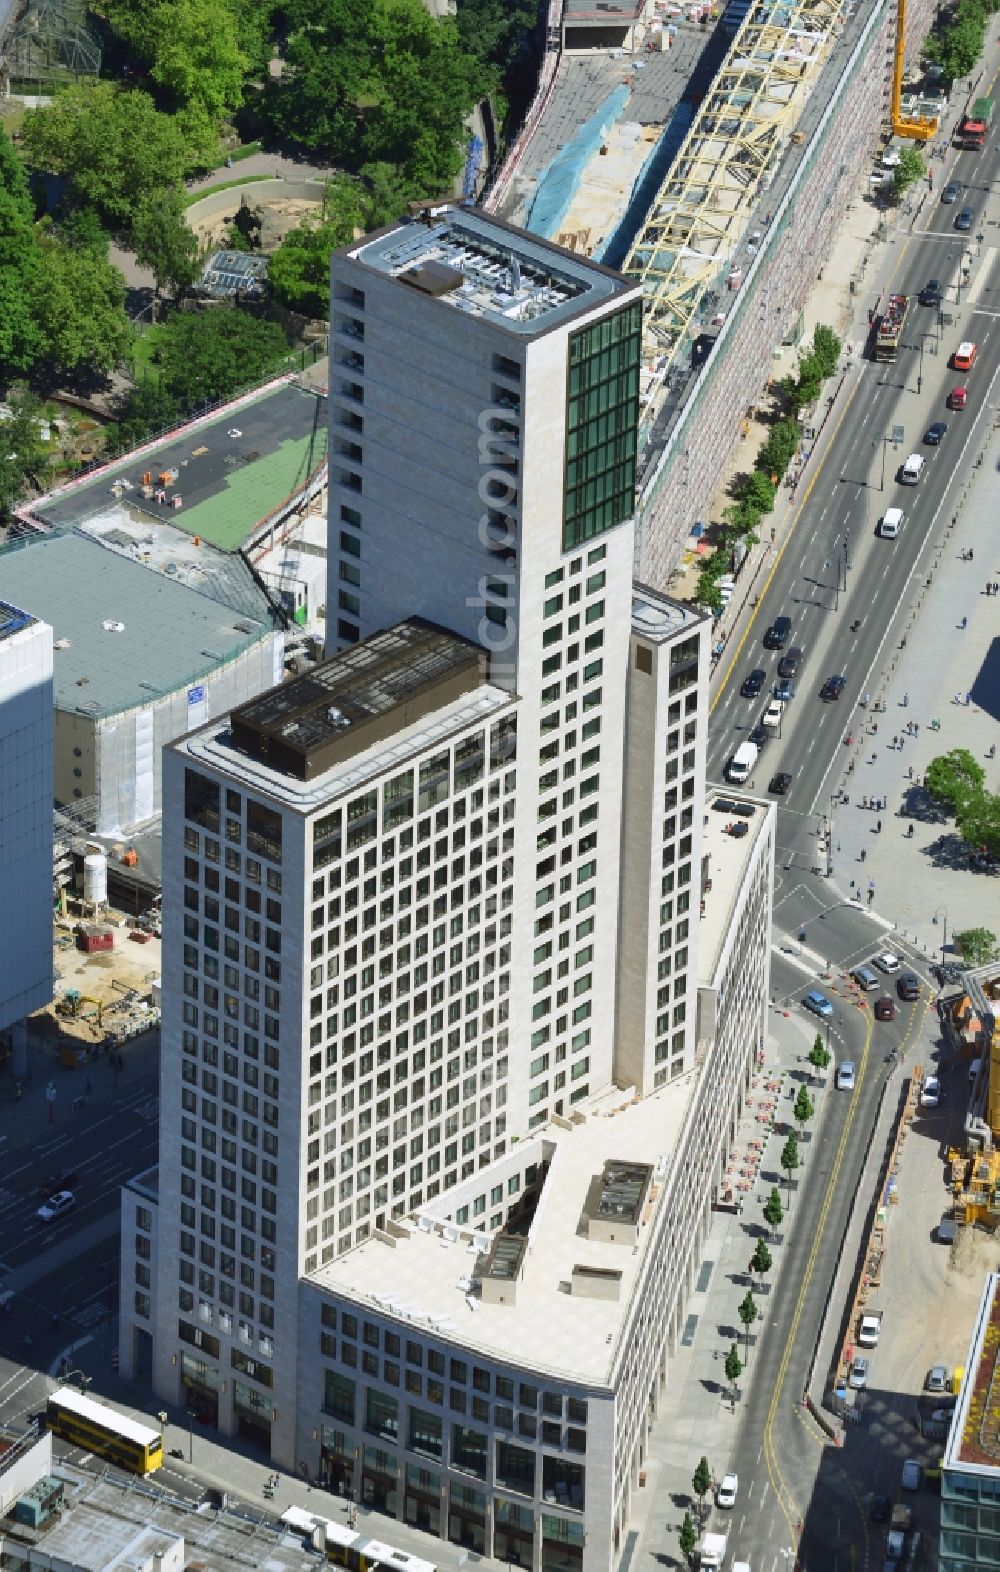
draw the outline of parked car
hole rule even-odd
[[[923,1083],[920,1098],[921,1105],[931,1107],[937,1107],[941,1100],[941,1090],[939,1078],[935,1076],[928,1076]]]
[[[920,987],[919,980],[916,975],[910,972],[903,972],[897,980],[897,991],[900,998],[907,1002],[916,1001],[920,996]]]
[[[834,1011],[831,1003],[822,992],[813,989],[806,996],[803,1002],[806,1008],[823,1018],[832,1018]]]
[[[721,1509],[730,1509],[734,1506],[738,1492],[739,1481],[737,1473],[726,1473],[723,1478],[718,1488],[716,1499],[716,1504]]]
[[[767,674],[763,669],[755,669],[750,672],[741,685],[741,695],[747,698],[756,698],[762,690],[766,680]]]
[[[873,1013],[876,1020],[890,1022],[895,1019],[896,1009],[894,1000],[888,996],[883,996],[876,1000]]]
[[[792,781],[792,775],[787,772],[779,772],[771,779],[768,789],[769,793],[782,796],[787,794]]]
[[[850,1369],[849,1384],[852,1388],[861,1389],[867,1386],[869,1366],[869,1362],[867,1358],[859,1356],[854,1361]]]
[[[937,1364],[928,1371],[925,1381],[925,1390],[931,1393],[944,1393],[948,1391],[949,1385],[949,1368],[942,1364]]]
[[[825,702],[839,700],[846,684],[846,678],[839,674],[827,678],[820,691],[820,698]]]
[[[838,1067],[836,1077],[836,1090],[854,1090],[856,1082],[856,1072],[854,1063],[850,1061],[843,1061]]]

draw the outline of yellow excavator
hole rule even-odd
[[[891,128],[894,135],[922,142],[930,140],[937,132],[939,123],[936,116],[908,118],[902,114],[901,103],[905,56],[906,0],[897,0],[896,33],[891,104]]]

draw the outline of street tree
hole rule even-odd
[[[766,1243],[762,1238],[758,1238],[754,1252],[750,1262],[750,1270],[761,1279],[770,1271],[773,1263],[772,1255]]]
[[[678,1534],[678,1541],[679,1547],[689,1567],[693,1566],[694,1554],[698,1539],[698,1535],[691,1517],[690,1513],[686,1512]]]
[[[180,187],[166,187],[142,197],[131,225],[131,241],[138,262],[153,272],[158,294],[167,286],[176,295],[190,286],[198,275],[199,247],[197,238],[186,222],[183,192]]]
[[[970,966],[984,966],[997,958],[998,944],[997,936],[991,931],[983,927],[976,927],[954,934],[954,945]]]
[[[798,421],[790,418],[786,418],[774,423],[765,442],[759,451],[754,466],[766,475],[776,475],[779,479],[783,477],[798,448],[801,439],[802,431]]]
[[[738,1316],[745,1329],[747,1356],[749,1356],[749,1347],[750,1329],[759,1317],[759,1309],[751,1291],[749,1289],[738,1307]]]
[[[775,487],[768,477],[757,469],[739,477],[733,489],[737,502],[755,511],[757,518],[762,514],[773,510],[775,499]]]
[[[798,1143],[793,1131],[788,1137],[782,1149],[779,1161],[781,1168],[785,1172],[789,1191],[789,1203],[791,1195],[791,1181],[792,1173],[800,1166]]]
[[[894,171],[893,184],[895,195],[900,197],[915,183],[926,175],[926,166],[923,158],[915,149],[906,147],[901,150],[899,163]]]
[[[817,1033],[808,1056],[808,1061],[817,1071],[825,1069],[829,1063],[831,1056],[829,1051],[825,1046],[822,1035]]]
[[[216,401],[257,382],[278,365],[287,346],[283,331],[276,323],[260,319],[237,308],[216,308],[203,314],[180,312],[161,328],[160,347],[161,379],[166,390],[187,411],[203,403]]]
[[[812,1117],[815,1111],[813,1102],[805,1085],[801,1085],[793,1106],[793,1115],[800,1128],[800,1132],[804,1130],[804,1126]]]
[[[958,816],[958,824],[964,841],[994,857],[1000,857],[1000,795],[983,790],[973,794],[963,803]]]
[[[812,354],[817,370],[824,379],[833,375],[838,366],[843,343],[836,333],[829,327],[821,323],[814,328],[812,344]]]
[[[733,1343],[725,1360],[724,1369],[725,1375],[731,1386],[731,1400],[734,1413],[737,1394],[737,1388],[736,1384],[743,1369],[743,1365],[739,1357],[737,1344]]]
[[[146,92],[121,88],[110,82],[90,79],[66,86],[47,106],[26,111],[21,134],[27,160],[32,167],[65,177],[71,198],[79,205],[94,207],[112,229],[130,223],[143,197],[166,186],[178,185],[189,165],[190,152],[176,117],[160,112]]]
[[[692,1477],[692,1488],[699,1501],[699,1511],[702,1522],[704,1521],[705,1513],[705,1497],[711,1488],[712,1478],[711,1470],[706,1457],[702,1456]]]
[[[772,1240],[784,1217],[784,1210],[777,1187],[773,1187],[763,1207],[763,1216],[771,1231]]]
[[[986,771],[966,748],[957,748],[932,759],[925,772],[924,783],[931,795],[948,805],[959,815],[964,805],[984,788]]]

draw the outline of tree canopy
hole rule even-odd
[[[276,298],[291,309],[316,317],[327,318],[329,311],[329,272],[331,251],[353,238],[355,229],[365,229],[366,207],[364,188],[356,181],[340,177],[329,184],[322,212],[314,217],[308,217],[299,225],[288,232],[269,263],[269,282]]]
[[[260,379],[275,366],[286,346],[285,334],[276,323],[259,319],[239,310],[220,307],[204,313],[177,312],[162,329],[159,356],[163,389],[185,409],[224,398]]]
[[[934,758],[925,772],[925,786],[933,796],[943,801],[958,813],[969,798],[981,791],[985,780],[985,772],[967,749],[959,748]]]
[[[987,964],[996,958],[998,949],[997,935],[982,926],[965,930],[954,935],[953,939],[954,945],[971,966],[979,966]]]
[[[47,361],[57,373],[75,374],[83,370],[106,374],[112,372],[127,354],[132,341],[132,331],[125,312],[125,281],[120,271],[95,249],[66,244],[50,233],[41,237],[39,248],[39,267],[34,289],[33,306]]]
[[[179,188],[168,186],[143,198],[136,211],[132,225],[132,242],[138,262],[152,270],[158,292],[166,285],[178,293],[192,284],[198,272],[199,245],[196,237],[185,221],[183,193]]]
[[[78,205],[95,208],[111,229],[129,225],[143,199],[165,187],[178,185],[190,163],[190,149],[176,117],[158,111],[149,94],[95,79],[69,85],[50,105],[26,112],[21,135],[28,162],[37,168],[65,177],[71,195]]]
[[[239,9],[228,0],[105,0],[105,13],[110,24],[147,68],[151,81],[167,93],[176,109],[197,111],[215,124],[240,104],[250,59],[242,47],[243,24]]]
[[[896,194],[901,196],[910,186],[923,177],[926,172],[926,166],[924,160],[919,152],[912,148],[903,148],[900,154],[900,161],[895,171],[893,183]]]
[[[463,45],[454,19],[432,17],[419,0],[291,0],[286,11],[289,29],[285,72],[269,93],[273,123],[282,134],[333,159],[340,167],[356,172],[367,163],[384,162],[395,165],[422,195],[437,194],[449,184],[461,165],[464,118],[492,84],[480,61]]]
[[[21,498],[30,477],[39,483],[47,462],[46,449],[41,439],[39,421],[40,405],[38,399],[24,387],[13,389],[7,400],[11,416],[0,424],[0,518],[5,518]]]

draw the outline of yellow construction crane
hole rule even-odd
[[[891,107],[891,126],[893,134],[921,142],[929,140],[937,133],[939,123],[936,116],[927,117],[921,116],[911,119],[904,116],[901,108],[902,86],[905,56],[906,0],[897,0],[896,31]]]

